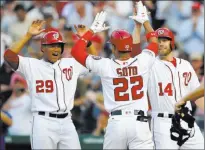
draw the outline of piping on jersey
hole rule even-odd
[[[34,149],[33,144],[33,134],[34,122],[34,117],[33,115],[32,122],[32,127],[31,140],[31,148]]]
[[[61,71],[61,79],[63,87],[63,95],[64,99],[63,97],[65,106],[66,110],[65,108],[64,112],[67,110],[67,106],[65,102],[65,90],[64,83],[62,77],[62,71],[60,67],[60,61],[58,65],[59,67],[59,68]]]
[[[135,60],[131,62],[128,66],[129,66],[134,63],[134,62],[138,60],[137,57]],[[113,61],[119,65],[121,65],[113,59],[112,58]]]
[[[137,58],[127,66],[131,66],[134,62],[138,60]]]
[[[178,73],[179,82],[180,94],[181,98],[182,97],[181,88],[181,82],[179,72]]]
[[[176,96],[176,90],[173,78],[173,74],[169,66],[165,64],[169,69],[171,73],[172,81],[173,86],[175,91],[175,100],[177,103]]]
[[[119,65],[121,65],[113,59],[112,58],[113,61]]]
[[[54,71],[54,79],[56,87],[56,93],[57,99],[57,103],[59,110],[58,108],[57,113],[60,109],[59,103],[58,100],[58,89],[55,75],[55,68]]]

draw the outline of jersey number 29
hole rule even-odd
[[[51,80],[45,80],[47,81],[40,80],[36,80],[36,93],[52,93],[54,89],[53,86],[53,81]]]
[[[122,95],[119,94],[122,92],[126,92],[128,90],[129,84],[128,80],[125,78],[114,78],[113,81],[113,85],[117,85],[122,84],[122,86],[121,87],[117,87],[114,89],[115,101],[129,101],[129,93],[126,93]],[[144,96],[144,92],[142,91],[141,91],[138,93],[136,92],[142,89],[143,87],[143,80],[141,76],[136,76],[134,77],[130,77],[130,84],[137,84],[133,86],[132,86],[131,90],[132,100],[136,100],[140,99]],[[138,85],[137,83],[138,81]]]

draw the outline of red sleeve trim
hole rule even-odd
[[[88,31],[76,42],[71,51],[71,55],[80,63],[84,66],[86,67],[86,58],[88,57],[88,53],[86,51],[86,47],[88,42],[92,37],[93,36],[93,32],[91,32],[90,30]]]
[[[7,49],[4,54],[4,59],[9,63],[14,63],[18,65],[19,61],[19,59],[18,55],[9,49]]]
[[[156,56],[158,53],[158,44],[156,43],[151,43],[145,48],[155,53]]]
[[[146,39],[148,40],[153,37],[157,37],[157,36],[156,32],[152,31],[154,32],[150,32],[146,34]]]

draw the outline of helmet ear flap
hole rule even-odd
[[[66,44],[61,44],[61,54],[62,54],[64,50],[64,45]]]

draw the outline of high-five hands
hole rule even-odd
[[[27,32],[29,34],[32,36],[38,35],[39,34],[43,32],[44,31],[46,30],[44,29],[42,29],[45,23],[45,21],[41,20],[35,20],[37,21],[33,21],[29,28]]]
[[[136,2],[135,7],[136,11],[137,9],[137,14],[132,16],[130,16],[128,17],[142,24],[145,24],[143,23],[149,20],[148,13],[148,12],[145,6],[144,7],[141,1],[138,2]]]
[[[94,20],[94,21],[91,26],[90,28],[94,33],[101,32],[105,30],[109,29],[109,26],[105,26],[104,22],[105,22],[106,17],[107,13],[105,11],[101,11],[99,14],[98,12]]]

